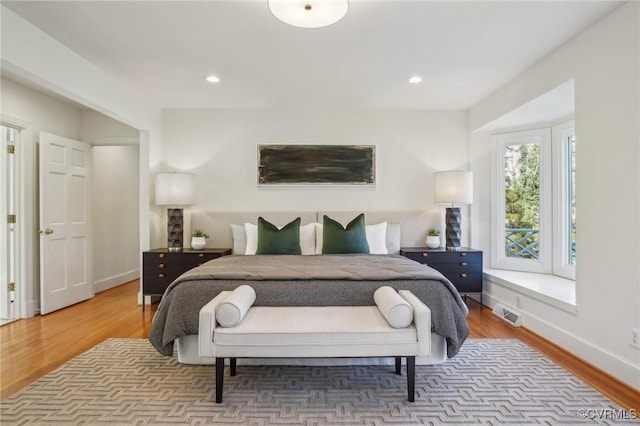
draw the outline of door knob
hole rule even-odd
[[[49,235],[53,233],[55,231],[49,228],[48,228],[43,231],[41,229],[40,233],[42,234],[43,233],[47,235]]]

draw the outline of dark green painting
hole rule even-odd
[[[307,184],[375,185],[375,146],[371,145],[258,145],[258,184],[265,185],[278,184],[282,185]]]

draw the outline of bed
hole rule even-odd
[[[419,223],[422,213],[397,212],[395,216],[388,214],[368,214],[370,222],[377,224],[382,217],[391,217],[391,226],[387,226],[383,237],[389,253],[383,254],[247,255],[239,252],[246,249],[247,241],[238,242],[238,235],[234,239],[231,223],[224,225],[218,216],[216,220],[217,232],[228,246],[234,245],[234,255],[212,260],[183,274],[168,287],[156,312],[148,339],[160,353],[169,356],[174,355],[174,342],[178,343],[179,362],[192,364],[211,363],[211,359],[200,359],[197,354],[198,313],[202,307],[222,291],[230,291],[243,284],[250,284],[256,291],[255,306],[338,306],[343,305],[364,306],[373,304],[373,292],[381,286],[388,285],[398,290],[410,290],[432,310],[432,333],[442,344],[442,356],[453,357],[470,332],[466,321],[467,307],[454,287],[443,275],[433,269],[398,255],[400,245],[419,245],[413,240],[402,240],[401,234],[411,228],[411,223]],[[192,228],[212,229],[211,213],[192,217]],[[271,214],[270,219],[281,226],[292,217],[292,213]],[[316,221],[326,213],[304,214],[306,222]],[[343,219],[353,216],[350,212],[329,213]],[[243,215],[230,215],[228,221],[240,222]],[[250,213],[248,219],[258,217]]]

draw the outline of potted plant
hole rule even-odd
[[[426,244],[427,248],[439,248],[441,243],[439,233],[435,228],[431,227],[429,227],[427,233]]]
[[[206,245],[206,239],[210,237],[201,229],[196,229],[192,232],[191,247],[195,250],[202,250]]]

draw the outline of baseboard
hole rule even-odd
[[[574,356],[590,364],[629,386],[640,391],[640,368],[621,358],[607,349],[599,346],[556,325],[548,322],[530,312],[520,309],[523,327],[553,343]],[[487,294],[482,294],[485,305],[493,309],[496,303],[500,302],[508,305],[508,302]]]
[[[136,269],[131,271],[125,272],[121,274],[116,275],[94,282],[94,293],[98,293],[112,288],[131,281],[140,278],[140,270]]]

